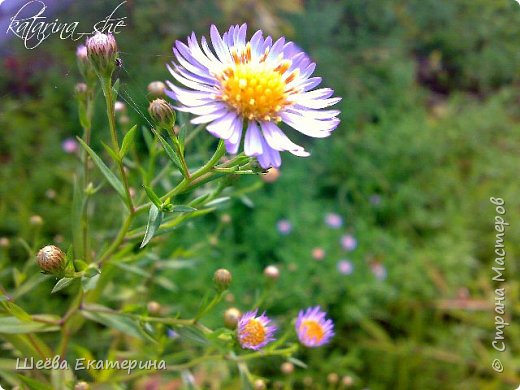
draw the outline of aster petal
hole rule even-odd
[[[237,119],[238,117],[236,113],[232,112],[228,112],[227,114],[217,119],[207,126],[207,131],[219,138],[226,140],[230,138],[233,134],[237,125]]]
[[[224,118],[229,112],[230,111],[226,108],[222,108],[215,112],[206,114],[207,115],[201,115],[191,120],[192,125],[193,124],[198,124],[209,123]],[[209,128],[209,124],[207,127]]]
[[[217,55],[222,62],[227,62],[231,60],[231,57],[227,46],[222,39],[215,25],[211,25],[210,30],[210,34],[212,43]]]
[[[339,123],[339,119],[332,120],[328,121],[323,121],[317,120],[288,112],[282,112],[281,115],[282,120],[296,130],[302,133],[311,137],[320,138],[324,138],[330,135],[330,133]]]
[[[244,151],[247,156],[256,156],[261,155],[263,151],[262,144],[261,136],[257,123],[254,121],[250,121],[247,128],[245,137],[244,146]]]
[[[231,136],[225,142],[226,150],[231,154],[237,154],[240,143],[242,134],[243,124],[242,118],[238,117],[233,123],[233,132]]]
[[[281,130],[278,126],[271,122],[261,122],[260,124],[266,141],[270,147],[276,150],[281,151],[288,151],[297,156],[306,157],[310,155],[309,153],[305,151],[303,147],[293,143]]]

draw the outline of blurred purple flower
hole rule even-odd
[[[382,199],[381,200],[381,196],[377,194],[375,194],[370,196],[369,201],[372,205],[376,206],[380,204]]]
[[[79,150],[79,146],[77,141],[73,138],[66,138],[62,143],[62,148],[64,152],[70,154],[75,153]]]
[[[299,312],[295,326],[298,337],[302,344],[307,347],[319,347],[329,342],[334,335],[334,324],[332,320],[326,318],[327,313],[321,310],[319,305],[313,308],[308,308]]]
[[[342,236],[340,241],[342,246],[345,250],[350,251],[354,250],[357,246],[357,240],[350,234],[346,234]]]
[[[337,269],[340,274],[345,275],[349,275],[353,273],[354,268],[353,264],[349,261],[345,259],[341,259],[343,260],[338,261],[337,265]]]
[[[325,222],[329,227],[334,228],[340,228],[343,224],[343,220],[341,216],[335,213],[327,213],[325,216]]]
[[[285,235],[289,234],[292,230],[292,225],[290,221],[286,219],[282,219],[277,222],[277,228],[280,234]]]

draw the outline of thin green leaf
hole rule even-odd
[[[189,212],[197,211],[197,209],[190,206],[184,205],[167,205],[169,206],[167,211],[170,212],[178,212],[182,213]]]
[[[52,389],[54,388],[49,385],[40,382],[34,379],[18,374],[17,377],[31,390],[54,390]]]
[[[55,293],[65,288],[71,284],[74,280],[74,278],[64,277],[59,280],[54,287],[51,292],[52,293],[50,294]]]
[[[141,244],[140,248],[142,248],[148,244],[148,243],[153,237],[156,232],[160,226],[163,218],[163,212],[161,212],[157,206],[153,205],[150,208],[148,222],[143,240]]]
[[[196,344],[205,345],[209,344],[209,341],[202,332],[202,331],[196,328],[188,327],[181,327],[175,329],[181,338],[190,340],[196,343]]]
[[[21,334],[39,332],[48,332],[57,331],[61,328],[59,326],[47,324],[39,322],[31,321],[23,321],[15,317],[7,316],[2,316],[0,319],[0,334],[4,333],[7,334]]]
[[[122,145],[120,151],[120,155],[122,159],[133,145],[135,141],[135,136],[137,132],[137,125],[134,125],[125,135],[122,142]]]
[[[106,142],[101,141],[102,145],[114,161],[120,161],[121,159],[119,155],[109,146],[105,143]]]
[[[162,145],[168,157],[185,177],[187,176],[182,167],[182,165],[177,154],[168,142],[154,129],[152,129],[152,130]]]
[[[143,335],[142,335],[138,325],[135,321],[127,317],[120,315],[116,313],[100,313],[96,312],[82,311],[82,313],[86,318],[104,325],[111,329],[113,328],[118,330],[126,334],[139,338],[143,338]]]
[[[163,208],[162,207],[162,202],[159,197],[153,190],[152,188],[143,184],[144,185],[142,185],[145,190],[148,197],[153,204],[159,209]]]
[[[80,138],[77,139],[83,147],[91,157],[94,162],[98,167],[107,180],[120,196],[126,201],[126,197],[123,185],[110,169],[106,165],[96,153]]]
[[[91,277],[85,277],[85,276],[81,278],[81,282],[83,291],[86,292],[93,290],[96,286],[100,278],[100,274],[99,273]]]
[[[7,312],[15,317],[21,321],[28,322],[32,321],[31,316],[23,309],[19,306],[12,302],[8,301],[4,301],[0,303],[6,311]]]

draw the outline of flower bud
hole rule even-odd
[[[164,83],[160,81],[154,81],[150,83],[149,83],[147,87],[148,92],[154,97],[164,97],[165,95],[165,91],[166,87]]]
[[[264,380],[260,379],[256,379],[253,386],[254,388],[254,390],[264,390],[266,389],[266,385]]]
[[[34,226],[39,226],[43,225],[43,220],[41,216],[37,215],[32,215],[30,218],[30,224]]]
[[[284,362],[281,366],[281,372],[286,375],[289,375],[293,373],[294,371],[294,364],[290,362]]]
[[[239,319],[241,315],[241,311],[236,308],[233,307],[228,309],[224,312],[224,323],[227,328],[232,330],[236,328]]]
[[[230,285],[232,280],[232,276],[230,272],[226,269],[218,269],[214,274],[214,281],[216,289],[220,292],[226,290]]]
[[[90,389],[90,385],[87,382],[83,381],[79,381],[81,382],[77,382],[74,387],[74,390],[88,390]]]
[[[229,224],[231,221],[232,220],[230,215],[228,214],[223,214],[221,217],[221,222],[225,224]]]
[[[87,39],[86,43],[88,58],[95,69],[101,77],[111,77],[112,73],[114,72],[118,55],[116,40],[112,34],[104,34],[100,32],[96,32],[96,34]]]
[[[342,384],[347,387],[348,387],[352,386],[353,382],[354,382],[352,377],[350,376],[344,376],[342,379]]]
[[[334,373],[329,373],[327,377],[327,382],[332,385],[337,384],[339,381],[339,376],[338,374],[333,372]]]
[[[148,313],[152,315],[156,315],[160,314],[161,310],[161,306],[158,302],[154,301],[151,301],[147,303],[147,309]]]
[[[41,270],[45,273],[53,274],[58,277],[63,277],[65,273],[67,266],[67,261],[65,253],[59,248],[53,245],[49,245],[44,247],[38,252],[37,257],[37,263]]]
[[[114,109],[115,113],[123,113],[126,111],[126,107],[125,103],[124,103],[120,101],[116,101],[114,105]]]
[[[10,242],[8,238],[6,237],[1,237],[0,240],[0,248],[8,248],[10,246]]]
[[[77,99],[84,104],[86,103],[88,96],[88,89],[87,84],[83,83],[77,83],[74,90]]]
[[[280,273],[278,268],[276,266],[272,265],[268,266],[264,269],[264,276],[268,279],[272,281],[276,281],[279,277]]]
[[[279,177],[280,175],[280,171],[276,168],[270,168],[265,172],[267,173],[262,174],[261,177],[262,180],[267,183],[272,183],[276,181]]]
[[[156,124],[160,127],[167,130],[172,130],[175,122],[175,114],[171,106],[163,99],[154,99],[150,104],[148,110],[151,117]]]

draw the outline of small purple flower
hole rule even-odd
[[[325,222],[329,227],[334,228],[340,228],[343,224],[343,220],[341,216],[335,213],[327,213],[325,217]]]
[[[377,206],[381,203],[381,196],[377,194],[375,194],[370,196],[369,201],[372,205]]]
[[[329,342],[334,335],[334,324],[332,320],[326,318],[326,312],[321,311],[320,306],[317,306],[313,308],[308,308],[299,312],[295,326],[298,337],[302,344],[307,347],[319,347]]]
[[[286,219],[282,219],[277,222],[277,228],[280,234],[285,235],[289,234],[292,230],[292,225],[290,221]]]
[[[344,259],[337,262],[337,269],[340,274],[345,275],[349,275],[353,273],[354,267],[352,263],[349,261]]]
[[[75,153],[78,151],[79,147],[79,146],[77,142],[74,138],[66,138],[62,143],[62,147],[63,151],[69,154]]]
[[[354,250],[357,246],[357,240],[350,234],[346,234],[342,236],[340,241],[342,246],[345,250],[350,251]]]
[[[256,157],[262,168],[279,167],[281,163],[280,152],[287,151],[302,158],[310,155],[303,147],[292,142],[279,126],[283,122],[298,132],[310,137],[321,138],[328,137],[341,122],[337,117],[341,111],[328,109],[342,99],[333,96],[334,92],[331,88],[316,88],[321,82],[321,77],[311,77],[316,65],[309,57],[291,42],[282,37],[275,41],[260,30],[254,33],[250,40],[246,42],[247,24],[232,26],[221,35],[213,24],[210,29],[210,39],[201,38],[200,44],[194,32],[187,40],[187,44],[177,41],[173,49],[175,60],[168,68],[172,76],[181,86],[167,82],[169,89],[165,93],[179,105],[176,109],[194,114],[193,124],[207,124],[206,129],[211,135],[224,140],[228,153],[236,154],[244,138],[244,154]]]
[[[325,250],[323,248],[319,247],[316,247],[312,249],[312,256],[316,261],[320,261],[324,259],[326,254]]]
[[[276,326],[268,325],[271,321],[265,314],[265,312],[261,315],[257,317],[258,309],[253,310],[255,311],[250,311],[243,314],[238,321],[237,332],[238,340],[243,349],[259,350],[270,342],[274,340],[273,334],[276,330]]]
[[[167,330],[167,334],[168,338],[174,340],[179,338],[180,336],[176,331],[170,328]]]
[[[387,271],[383,264],[382,264],[378,262],[374,262],[370,264],[371,271],[378,280],[385,280],[387,276]]]

